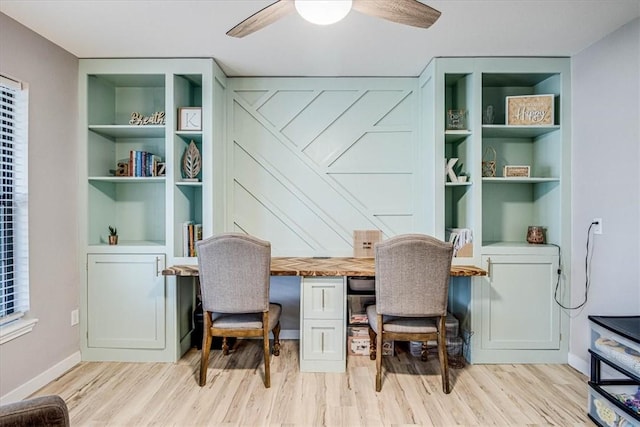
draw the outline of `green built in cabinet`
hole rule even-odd
[[[81,297],[81,349],[84,360],[146,360],[175,361],[189,344],[193,295],[169,283],[160,272],[168,264],[196,263],[192,249],[196,229],[204,235],[212,234],[214,226],[214,201],[213,180],[216,154],[213,147],[214,123],[224,112],[214,110],[215,76],[224,76],[211,59],[81,59],[79,70],[80,139],[79,150],[82,165],[80,179],[80,223],[81,273],[84,280]],[[197,147],[199,171],[196,176],[186,176],[183,165],[185,152],[190,145]],[[109,245],[109,226],[117,231],[118,245]]]
[[[470,287],[464,284],[452,288],[450,307],[463,321],[461,325],[467,342],[468,355],[472,362],[566,362],[568,351],[568,317],[558,303],[569,304],[570,272],[563,270],[560,259],[570,259],[570,92],[570,61],[566,58],[435,58],[419,78],[422,130],[429,155],[425,160],[432,186],[427,186],[427,200],[433,199],[434,208],[427,216],[426,230],[440,238],[453,241],[456,236],[464,236],[453,263],[478,265],[490,272],[486,277],[474,279]],[[520,118],[531,119],[537,109],[546,111],[544,123],[522,120],[517,124],[507,123],[507,99],[519,100]],[[545,231],[545,244],[532,244],[527,241],[528,226],[541,226]]]

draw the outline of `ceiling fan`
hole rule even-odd
[[[328,24],[336,22],[344,17],[352,8],[361,13],[401,24],[423,28],[427,28],[437,21],[441,13],[437,10],[416,0],[321,0],[278,0],[257,12],[230,29],[226,34],[233,37],[241,38],[253,33],[296,11],[306,19],[318,24]],[[337,19],[330,20],[323,22],[316,22],[306,9],[315,7],[319,12],[326,12],[335,6],[338,10]]]

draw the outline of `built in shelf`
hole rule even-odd
[[[470,186],[471,184],[471,182],[467,181],[465,182],[447,182],[446,181],[445,186],[450,187],[466,186]]]
[[[164,176],[158,177],[131,177],[125,176],[121,177],[111,176],[92,176],[88,178],[89,181],[93,181],[117,183],[164,183],[166,178]]]
[[[156,252],[161,253],[165,251],[166,242],[162,241],[146,240],[141,241],[135,240],[136,241],[122,239],[121,235],[117,245],[110,245],[105,242],[103,243],[90,243],[87,248],[87,253],[122,253],[123,251],[127,253],[143,253],[147,254],[150,253],[150,249]]]
[[[482,125],[482,132],[484,138],[499,138],[503,137],[522,138],[534,138],[560,129],[560,125],[546,126],[526,126],[504,125]]]
[[[507,177],[509,178],[501,177],[483,177],[482,180],[487,183],[502,183],[506,184],[523,183],[536,183],[559,182],[560,179],[556,177]]]
[[[463,140],[472,134],[473,133],[469,130],[446,130],[445,133],[445,143],[455,143]]]
[[[201,142],[202,140],[202,131],[176,131],[176,135],[187,138],[193,139],[197,142]]]
[[[178,186],[185,186],[198,187],[202,187],[202,182],[200,181],[177,181],[175,184]]]
[[[559,250],[557,246],[553,244],[531,244],[525,241],[486,241],[482,243],[481,253],[485,255],[500,254],[508,253],[512,255],[557,255]]]
[[[146,125],[142,126],[132,125],[89,125],[89,130],[104,136],[111,138],[144,138],[165,137],[165,125]]]

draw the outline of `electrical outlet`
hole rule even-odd
[[[79,322],[79,310],[77,309],[71,311],[71,326],[74,326],[78,324]]]
[[[602,218],[594,218],[593,221],[594,225],[593,228],[594,234],[602,234]]]

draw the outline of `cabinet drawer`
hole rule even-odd
[[[302,300],[303,318],[308,319],[344,319],[345,313],[345,286],[343,277],[335,277],[309,278],[305,277],[302,281]]]
[[[306,320],[303,327],[302,356],[303,360],[335,360],[343,360],[345,356],[345,337],[344,330],[345,328],[343,320]]]
[[[597,386],[591,386],[589,389],[589,406],[588,404],[589,417],[600,426],[640,426],[640,414],[633,413],[631,409],[622,409],[612,402],[615,398],[611,397],[607,398],[596,389]],[[609,391],[613,393],[624,393],[633,395],[637,387],[626,387],[610,387]]]
[[[621,334],[613,331],[594,322],[596,321],[605,322],[616,318],[591,317],[591,343],[590,350],[619,367],[624,369],[637,378],[640,378],[640,343],[634,341],[632,337],[627,338]]]

